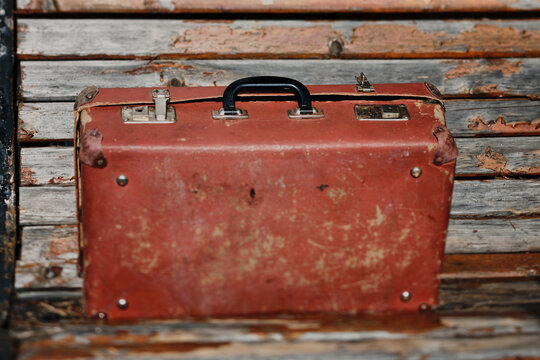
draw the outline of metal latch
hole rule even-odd
[[[362,71],[359,76],[356,76],[357,83],[356,88],[357,92],[373,92],[375,91],[373,86],[371,85],[366,76]]]
[[[386,121],[403,121],[410,120],[410,116],[408,112],[407,108],[404,104],[394,105],[362,105],[358,104],[354,106],[355,114],[358,120],[366,120],[371,121],[375,120]]]
[[[172,123],[176,122],[176,115],[174,107],[168,104],[170,99],[170,94],[168,89],[154,89],[152,92],[152,98],[154,102],[154,106],[132,106],[134,107],[123,106],[121,113],[122,121],[125,123]]]

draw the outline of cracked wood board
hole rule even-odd
[[[249,20],[213,21],[152,19],[139,20],[135,19],[111,21],[107,19],[19,19],[18,24],[18,58],[23,59],[86,59],[91,58],[108,59],[152,59],[193,58],[208,59],[231,58],[428,58],[528,57],[540,56],[540,20],[445,20],[387,21],[339,21]],[[518,71],[509,67],[507,71]]]
[[[258,1],[230,0],[225,2],[218,0],[164,0],[152,1],[130,0],[97,1],[71,0],[21,0],[16,3],[19,14],[36,13],[115,13],[119,12],[126,13],[243,13],[349,13],[396,13],[409,12],[413,13],[440,12],[523,12],[540,10],[540,2],[535,0],[434,0],[427,2],[423,0],[410,0],[406,1],[394,0],[387,1],[369,0],[343,0],[338,2],[327,0],[314,2],[309,0],[272,0]]]
[[[447,126],[455,137],[531,135],[540,135],[540,101],[504,99],[499,100],[452,100],[446,102],[447,110],[446,114]],[[69,102],[37,103],[27,103],[19,104],[18,120],[19,118],[18,135],[19,142],[73,140],[73,103]]]
[[[267,75],[292,77],[306,84],[324,84],[355,83],[354,75],[364,71],[372,83],[432,82],[447,97],[500,97],[504,96],[538,98],[540,93],[537,81],[540,67],[540,58],[517,58],[509,59],[451,60],[420,59],[416,60],[212,60],[158,61],[152,62],[132,60],[86,61],[21,61],[21,96],[23,101],[73,101],[81,90],[91,85],[102,87],[147,87],[176,85],[197,86],[225,86],[242,77],[260,75],[262,68]]]

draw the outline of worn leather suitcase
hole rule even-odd
[[[362,73],[356,84],[305,86],[297,81],[278,77],[256,77],[239,80],[226,87],[190,87],[115,89],[86,88],[76,102],[76,144],[79,234],[83,257],[84,303],[86,315],[112,319],[196,317],[278,313],[345,313],[428,310],[437,304],[438,280],[447,229],[457,151],[453,138],[445,126],[444,105],[438,90],[428,83],[371,85]]]

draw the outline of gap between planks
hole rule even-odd
[[[222,60],[148,61],[128,60],[88,61],[21,61],[21,99],[26,102],[47,101],[74,101],[78,93],[85,88],[92,85],[103,87],[151,87],[177,85],[192,86],[225,86],[240,78],[264,74],[289,77],[294,78],[306,84],[338,84],[355,83],[354,75],[364,71],[372,83],[390,83],[431,82],[447,97],[515,97],[538,98],[540,94],[538,84],[540,64],[540,58],[517,58],[512,59],[448,60],[245,60]]]
[[[107,19],[23,19],[18,20],[18,59],[86,59],[91,58],[108,59],[160,59],[183,58],[187,59],[262,58],[361,58],[459,58],[540,57],[540,20],[450,20],[382,21],[348,21],[252,20],[214,21],[128,19],[111,21]]]
[[[446,102],[446,116],[447,126],[455,137],[491,136],[540,135],[540,101],[522,100],[510,100],[452,100]],[[18,135],[19,142],[73,140],[74,117],[73,112],[73,102],[56,102],[52,103],[20,103],[18,117],[19,118]]]

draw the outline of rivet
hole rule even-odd
[[[422,173],[422,169],[419,167],[413,167],[410,172],[412,177],[416,178],[420,177]]]
[[[104,312],[99,312],[97,315],[98,318],[101,319],[105,319],[107,318],[107,314]]]
[[[117,307],[120,309],[127,309],[127,308],[129,304],[127,300],[123,298],[122,298],[117,301]]]
[[[98,165],[96,166],[102,167],[106,164],[105,163],[103,159],[98,159],[96,163]]]
[[[406,302],[410,301],[412,297],[411,293],[409,291],[405,291],[403,292],[402,292],[400,297],[401,301]]]
[[[421,303],[419,306],[419,311],[422,312],[426,312],[430,310],[431,310],[431,306],[425,303]]]
[[[128,180],[127,176],[123,175],[119,175],[116,179],[117,184],[121,186],[125,186],[128,182]]]

